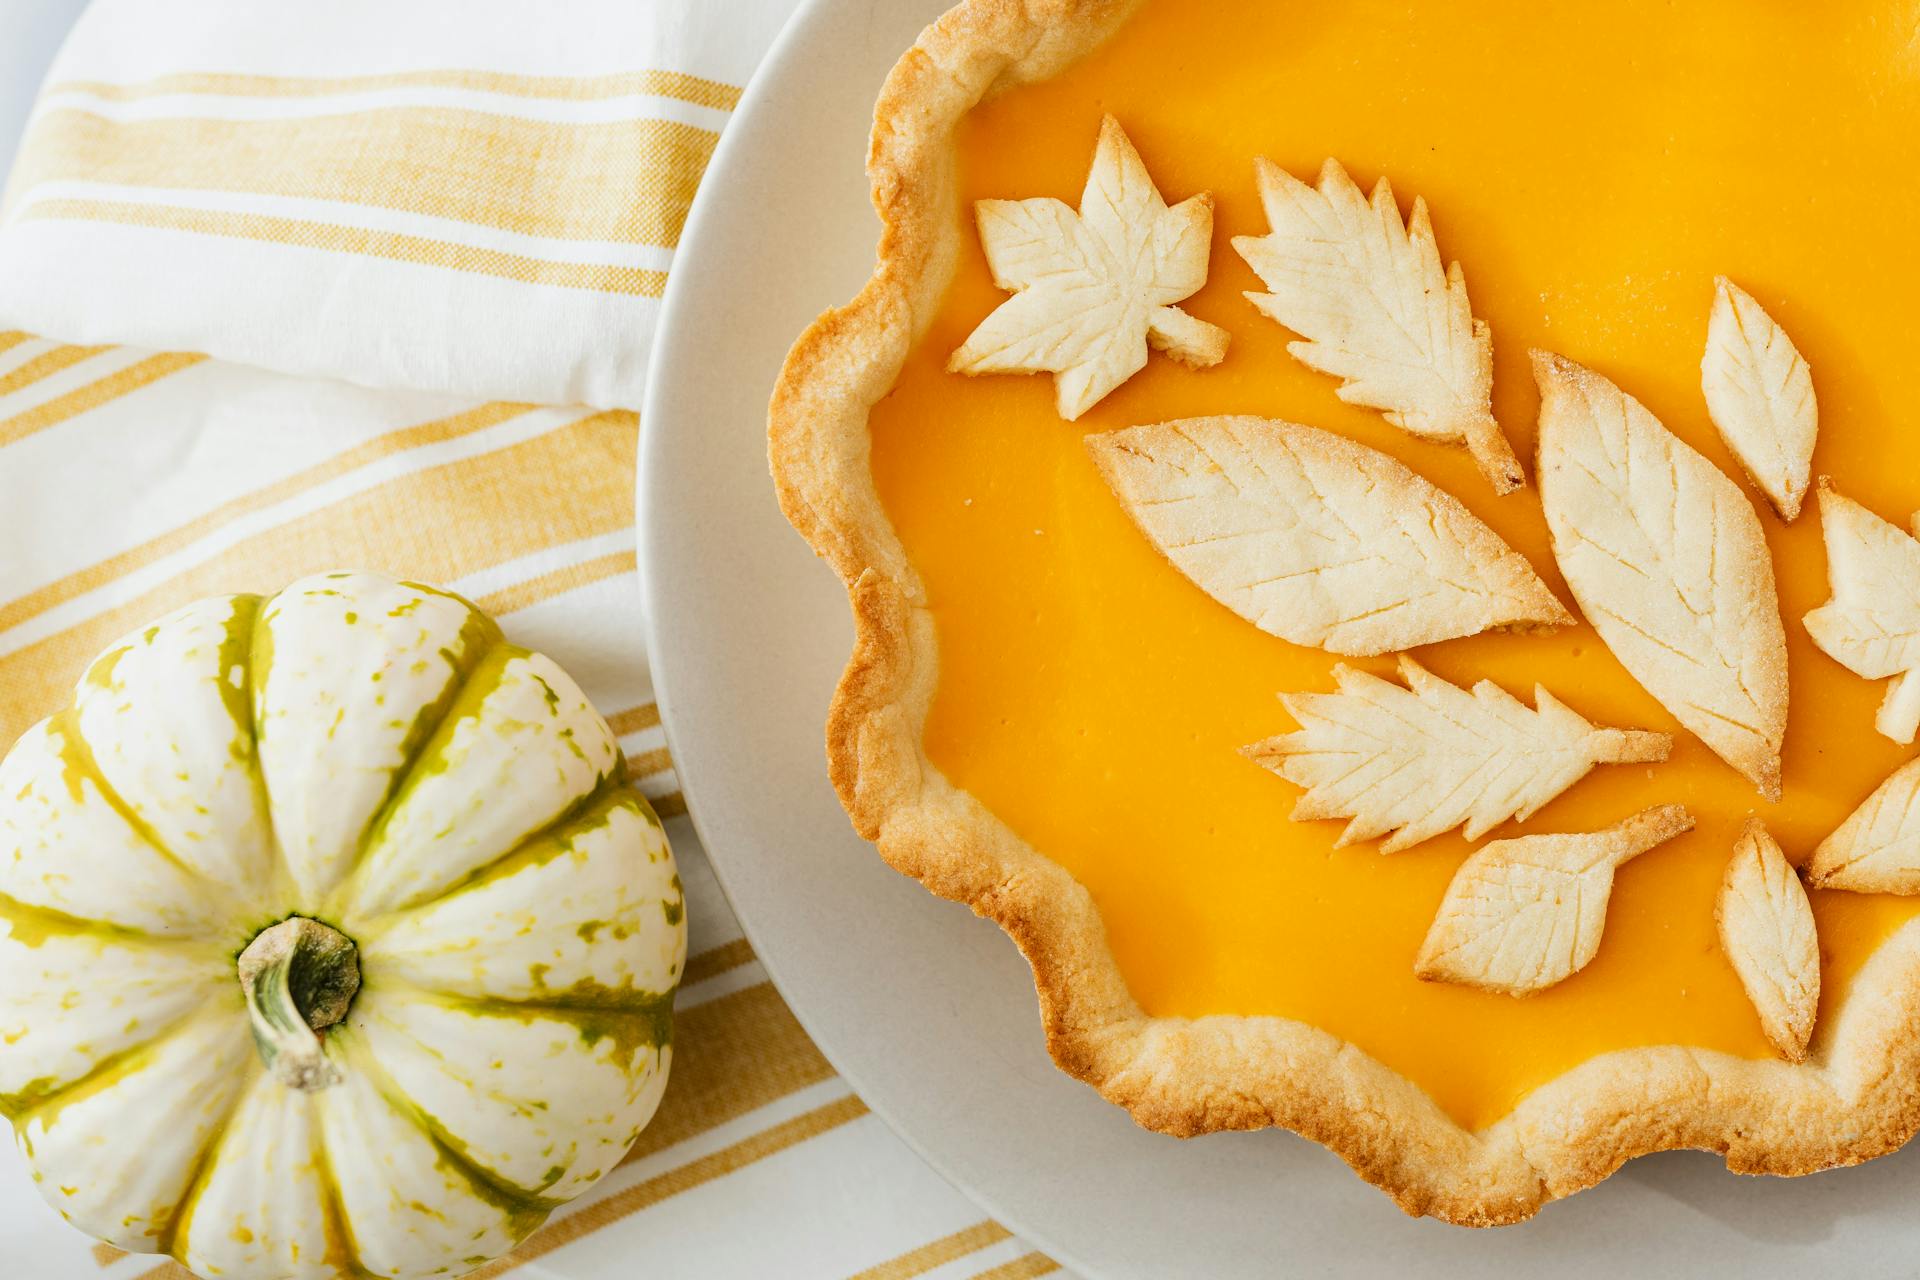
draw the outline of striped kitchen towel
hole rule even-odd
[[[296,5],[248,0],[95,0],[47,78],[0,202],[0,749],[59,703],[89,657],[130,627],[204,593],[267,590],[315,569],[350,564],[448,584],[500,617],[511,638],[555,656],[609,716],[680,852],[692,937],[669,1094],[627,1162],[488,1274],[572,1280],[640,1274],[679,1277],[1029,1277],[1058,1271],[946,1185],[870,1114],[807,1039],[740,934],[687,821],[646,674],[632,529],[637,417],[661,292],[694,190],[733,104],[795,0],[577,0],[546,7],[482,0]],[[175,1265],[89,1245],[43,1206],[12,1155],[0,1154],[0,1269],[44,1280],[184,1277]]]

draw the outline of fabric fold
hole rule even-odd
[[[736,0],[724,5],[584,3],[535,18],[505,3],[346,4],[265,11],[237,0],[211,0],[191,12],[127,0],[95,0],[53,66],[31,117],[0,206],[0,327],[91,345],[119,343],[366,385],[480,398],[630,408],[639,405],[665,281],[696,187],[744,83],[793,6],[793,0]]]

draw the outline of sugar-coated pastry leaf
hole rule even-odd
[[[1406,687],[1342,665],[1334,670],[1338,693],[1283,693],[1280,699],[1302,728],[1246,747],[1244,754],[1307,791],[1291,814],[1295,820],[1351,817],[1339,844],[1387,836],[1381,852],[1398,852],[1464,824],[1466,839],[1475,840],[1508,818],[1524,820],[1602,763],[1658,762],[1667,758],[1672,740],[1664,734],[1595,727],[1540,686],[1532,709],[1490,681],[1480,681],[1470,692],[1435,676],[1403,654],[1399,668]]]
[[[1817,407],[1809,366],[1786,334],[1753,297],[1722,276],[1717,281],[1702,369],[1703,390],[1713,424],[1753,481],[1785,521],[1797,518],[1808,486],[1817,429]]]
[[[1195,368],[1214,365],[1224,358],[1229,334],[1172,305],[1196,292],[1206,280],[1212,228],[1212,198],[1203,192],[1169,209],[1118,122],[1105,117],[1079,212],[1052,198],[977,201],[978,230],[997,286],[1015,293],[986,317],[949,360],[948,370],[967,374],[1055,372],[1057,410],[1071,422],[1146,365],[1149,346]]]
[[[1672,805],[1649,809],[1613,827],[1590,833],[1541,835],[1493,842],[1469,857],[1451,881],[1415,962],[1416,975],[1424,980],[1454,983],[1521,996],[1552,986],[1586,966],[1598,951],[1615,872],[1620,865],[1692,828],[1694,820],[1682,806]]]
[[[1525,484],[1524,472],[1491,412],[1492,349],[1489,326],[1472,315],[1459,263],[1443,270],[1425,202],[1416,198],[1409,223],[1404,223],[1385,177],[1366,198],[1337,161],[1326,160],[1314,187],[1300,181],[1268,160],[1258,159],[1255,173],[1270,228],[1268,235],[1235,237],[1234,247],[1262,279],[1268,292],[1245,295],[1265,314],[1303,338],[1288,345],[1290,353],[1313,369],[1343,379],[1337,394],[1348,402],[1382,410],[1392,424],[1425,439],[1466,446],[1495,491],[1507,493]]]
[[[1806,866],[1807,881],[1814,887],[1869,893],[1920,894],[1920,759],[1901,767],[1876,789],[1842,824],[1818,846]]]
[[[1760,1019],[1763,1031],[1774,1048],[1791,1062],[1803,1060],[1816,1018],[1820,991],[1820,958],[1815,921],[1804,886],[1763,823],[1750,819],[1726,868],[1716,906],[1716,918],[1721,943]]]
[[[1605,377],[1556,355],[1536,351],[1533,368],[1541,393],[1539,482],[1556,558],[1584,613],[1625,668],[1685,726],[1774,801],[1781,793],[1781,753],[1788,708],[1787,655],[1770,554],[1757,514],[1738,486]]]
[[[1177,568],[1213,597],[1260,628],[1294,643],[1352,656],[1370,656],[1503,627],[1562,625],[1574,620],[1524,559],[1456,500],[1385,454],[1316,428],[1251,417],[1213,417],[1154,424],[1089,436],[1086,444],[1106,480],[1133,519]]]
[[[1920,728],[1920,541],[1823,483],[1817,492],[1827,553],[1832,599],[1803,618],[1809,634],[1820,648],[1856,674],[1869,679],[1893,678],[1875,724],[1880,733],[1902,744],[1911,744]]]

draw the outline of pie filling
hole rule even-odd
[[[891,394],[872,412],[873,475],[936,618],[941,670],[925,746],[938,768],[1091,890],[1131,991],[1150,1015],[1278,1014],[1326,1028],[1409,1076],[1469,1128],[1494,1122],[1530,1090],[1597,1054],[1632,1046],[1681,1043],[1761,1059],[1772,1054],[1715,932],[1715,894],[1745,820],[1759,815],[1797,863],[1912,752],[1873,731],[1884,682],[1859,679],[1813,647],[1799,619],[1830,596],[1818,513],[1782,525],[1708,423],[1699,369],[1717,274],[1762,297],[1813,368],[1822,428],[1813,469],[1897,524],[1920,505],[1920,363],[1912,356],[1920,271],[1911,225],[1920,165],[1920,50],[1909,5],[1863,2],[1794,6],[1625,0],[1604,5],[1450,4],[1150,0],[1108,43],[1058,78],[1002,94],[973,110],[957,132],[962,200],[1051,196],[1077,205],[1103,112],[1118,117],[1169,203],[1206,190],[1217,200],[1208,284],[1181,308],[1232,333],[1224,363],[1196,371],[1160,357],[1071,424],[1057,415],[1052,377],[951,375],[946,358],[1007,295],[993,285],[968,212],[957,276]],[[1673,733],[1668,762],[1601,767],[1509,834],[1599,829],[1653,804],[1684,803],[1698,827],[1620,868],[1597,958],[1567,981],[1524,999],[1416,979],[1414,957],[1468,845],[1456,832],[1387,856],[1371,842],[1335,847],[1343,823],[1290,821],[1300,791],[1245,758],[1239,748],[1293,728],[1277,693],[1332,690],[1335,657],[1266,635],[1207,596],[1160,555],[1120,508],[1082,445],[1085,433],[1206,414],[1252,414],[1320,426],[1391,454],[1463,501],[1573,603],[1553,560],[1536,486],[1497,498],[1464,451],[1411,439],[1288,356],[1290,335],[1241,296],[1262,286],[1228,241],[1267,230],[1252,176],[1258,155],[1307,180],[1333,155],[1366,187],[1385,174],[1402,202],[1428,201],[1444,260],[1458,259],[1495,344],[1494,412],[1530,471],[1538,403],[1527,350],[1549,348],[1609,376],[1753,496],[1772,548],[1791,660],[1784,800],[1771,806],[1631,679],[1587,624],[1538,635],[1489,634],[1420,649],[1421,664],[1462,685],[1489,678],[1530,703],[1537,682],[1595,723]],[[1859,967],[1920,900],[1815,890],[1825,1018]],[[1345,662],[1394,679],[1392,657]]]

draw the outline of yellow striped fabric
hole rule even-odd
[[[405,72],[332,77],[251,75],[224,73],[174,73],[132,83],[68,80],[52,82],[43,91],[43,96],[56,99],[79,94],[111,101],[124,101],[176,94],[212,94],[242,97],[288,97],[329,96],[386,89],[430,87],[474,89],[499,94],[561,100],[591,100],[640,95],[672,97],[700,106],[729,110],[737,104],[741,90],[736,86],[675,71],[651,70],[596,76],[538,76],[477,69],[420,69]]]
[[[196,118],[114,121],[77,108],[44,113],[26,136],[9,185],[17,192],[71,179],[134,188],[170,188],[306,198],[411,212],[533,236],[671,247],[677,243],[698,179],[719,135],[713,130],[648,117],[600,124],[529,121],[446,107],[402,107],[311,118],[244,120]]]
[[[669,820],[687,810],[639,649],[639,595],[633,530],[638,388],[650,327],[699,180],[745,78],[720,76],[667,43],[650,63],[567,75],[511,58],[444,64],[427,48],[415,65],[354,69],[364,32],[330,28],[325,6],[290,19],[342,52],[299,72],[192,45],[130,77],[97,44],[116,27],[175,30],[136,0],[101,0],[40,99],[0,206],[0,315],[87,316],[66,342],[24,326],[0,334],[0,751],[64,701],[87,660],[122,634],[203,594],[270,590],[302,574],[343,565],[386,571],[458,589],[575,674],[611,723],[637,782]],[[734,923],[689,823],[673,821],[694,938],[678,1006],[671,1082],[656,1118],[602,1184],[480,1275],[575,1275],[575,1261],[627,1248],[680,1260],[658,1274],[894,1278],[1043,1275],[1055,1268],[943,1184],[872,1117],[806,1036]],[[748,28],[756,57],[792,0],[640,6],[589,0],[608,24],[658,22],[664,41],[700,26]],[[35,1275],[175,1280],[180,1266],[60,1237]],[[105,263],[179,272],[163,307],[119,307]],[[43,1210],[0,1198],[0,1237],[43,1240]],[[892,1196],[866,1210],[831,1189],[886,1169]],[[62,254],[54,282],[34,294],[49,253]]]
[[[22,220],[44,219],[106,222],[328,251],[492,276],[511,281],[655,298],[663,295],[666,276],[663,271],[607,264],[555,261],[425,237],[344,225],[338,222],[113,201],[64,198],[37,202],[18,214]]]
[[[132,79],[89,73],[84,55],[41,93],[0,200],[0,278],[14,277],[8,313],[54,330],[83,309],[111,310],[136,264],[158,294],[201,296],[202,309],[132,309],[119,336],[132,343],[389,386],[487,394],[522,389],[534,400],[637,404],[653,316],[700,177],[741,91],[735,83],[665,65],[570,76],[469,64],[352,72],[337,65],[365,51],[343,46],[327,74],[182,67]],[[671,56],[672,41],[730,29],[758,54],[791,0],[748,0],[728,11],[687,15],[588,0],[588,8]],[[382,343],[351,327],[324,327],[305,345],[273,341],[272,331],[306,307],[386,315],[396,338]],[[353,20],[316,13],[287,20],[288,37],[344,46]],[[382,38],[442,42],[423,16],[395,13]],[[157,24],[161,40],[178,32],[129,3],[108,1],[129,28]],[[30,269],[52,252],[71,256],[66,280]],[[277,280],[270,291],[249,284],[270,259]],[[398,270],[442,275],[402,286]]]
[[[42,185],[78,181],[131,189],[294,197],[415,213],[529,236],[671,247],[677,243],[695,189],[719,134],[713,129],[645,115],[611,121],[553,122],[454,106],[371,107],[335,114],[239,119],[188,114],[158,119],[115,120],[78,104],[42,110],[28,130],[13,168],[3,213]],[[725,111],[737,100],[737,89],[667,72],[581,79],[450,72],[326,79],[255,76],[173,76],[128,86],[63,82],[44,95],[54,105],[75,98],[115,103],[182,93],[214,98],[319,99],[408,86],[457,87],[568,103],[650,93]],[[43,218],[103,218],[132,223],[142,202],[52,199],[31,214]],[[326,247],[341,252],[371,251],[338,232]],[[199,224],[174,224],[212,234],[240,234]]]
[[[6,742],[59,704],[90,656],[124,631],[204,593],[268,589],[299,573],[334,563],[367,565],[462,586],[515,634],[519,620],[557,609],[562,617],[636,597],[631,478],[640,423],[631,411],[543,410],[527,404],[488,402],[385,429],[254,488],[207,493],[204,510],[0,602],[0,736]],[[858,1099],[843,1091],[790,1115],[779,1104],[838,1082],[760,970],[748,942],[735,935],[689,957],[672,1080],[657,1117],[636,1143],[626,1166],[652,1170],[556,1221],[481,1275],[501,1275],[536,1257],[561,1267],[567,1246],[647,1213],[670,1213],[674,1198],[809,1144],[866,1116]],[[598,697],[640,783],[665,815],[685,811],[651,698],[621,703],[617,695]],[[941,1272],[1018,1244],[998,1224],[980,1222],[933,1236],[848,1274],[868,1280]],[[75,455],[88,455],[84,434],[112,437],[116,423],[151,420],[140,401],[161,389],[161,378],[115,372],[79,386],[91,408],[73,415]],[[548,417],[493,447],[444,461],[435,453],[542,416]],[[1042,1275],[1024,1251],[977,1271],[1004,1276]],[[329,487],[372,469],[374,482],[316,506]],[[84,467],[51,471],[51,482],[79,493],[88,483]],[[115,1273],[138,1262],[102,1245],[92,1260]],[[146,1264],[141,1280],[186,1276],[175,1264]],[[158,356],[121,356],[123,371],[148,369]],[[689,896],[710,915],[725,915],[717,896],[701,901],[696,886]],[[699,1149],[702,1137],[746,1129],[712,1150]],[[47,632],[21,645],[11,641],[37,627]],[[204,371],[216,383],[230,372],[215,364]],[[688,850],[691,832],[676,827],[676,844]],[[581,655],[548,646],[564,664]],[[173,571],[148,584],[155,567]]]

